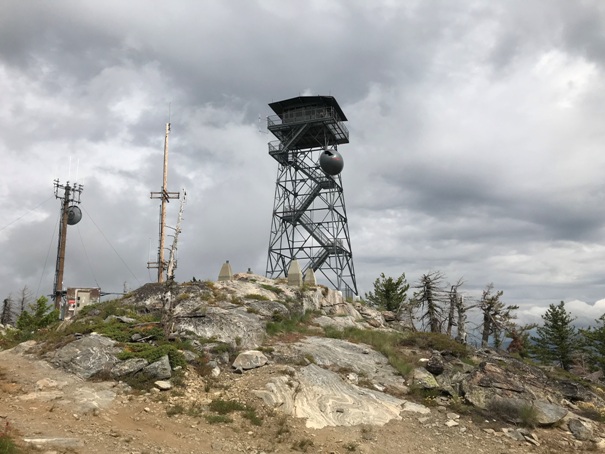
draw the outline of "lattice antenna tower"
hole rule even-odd
[[[349,132],[343,122],[348,120],[333,96],[301,96],[269,104],[276,115],[267,117],[268,130],[279,140],[268,143],[269,153],[278,163],[277,177],[267,263],[266,276],[273,278],[287,276],[291,262],[296,258],[304,274],[311,270],[324,276],[333,287],[344,292],[347,296],[358,294],[341,176],[344,161],[338,151],[338,146],[349,142]]]
[[[56,263],[55,277],[53,287],[53,293],[55,308],[63,312],[62,302],[66,292],[63,289],[63,280],[66,251],[67,226],[76,224],[82,219],[82,213],[79,207],[81,193],[83,190],[83,186],[76,183],[70,185],[69,181],[62,185],[57,178],[54,182],[55,197],[61,200],[61,218],[59,230],[58,249]]]
[[[157,283],[164,283],[166,271],[168,266],[168,261],[164,259],[165,251],[166,223],[166,214],[167,204],[172,199],[180,199],[180,192],[169,192],[167,188],[168,160],[169,136],[171,129],[171,124],[167,122],[165,132],[164,152],[163,175],[163,182],[161,191],[157,192],[151,192],[151,199],[161,199],[159,221],[159,244],[157,258],[156,262],[147,262],[148,269],[157,268]]]

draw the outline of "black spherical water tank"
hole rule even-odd
[[[344,162],[342,157],[340,153],[334,149],[326,149],[321,155],[319,161],[320,166],[323,171],[329,175],[334,176],[339,174],[342,170],[344,166]]]
[[[70,225],[74,225],[78,223],[81,219],[82,217],[82,213],[79,207],[74,205],[68,208],[68,219],[67,223]]]

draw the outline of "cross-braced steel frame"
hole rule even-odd
[[[278,115],[268,117],[268,128],[279,140],[269,143],[269,153],[278,163],[277,177],[266,273],[267,277],[276,278],[286,276],[292,260],[297,259],[304,274],[311,268],[325,277],[331,285],[348,295],[357,294],[357,288],[341,176],[330,176],[321,169],[318,163],[320,154],[327,148],[334,148],[349,141],[347,129],[342,122],[347,120],[333,97],[301,97],[270,104]]]

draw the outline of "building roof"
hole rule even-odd
[[[340,121],[347,121],[347,118],[334,97],[330,96],[300,96],[284,100],[270,103],[269,105],[277,115],[281,116],[284,111],[299,108],[317,106],[315,107],[326,106],[335,108],[340,118]]]

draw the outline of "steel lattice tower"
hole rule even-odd
[[[323,163],[323,153],[338,159],[342,169],[342,159],[337,151],[338,145],[349,143],[349,132],[343,122],[348,120],[334,98],[330,96],[303,96],[268,104],[276,114],[267,118],[268,130],[279,140],[268,143],[269,153],[278,163],[277,177],[266,273],[272,279],[287,275],[291,260],[297,259],[304,274],[311,268],[316,272],[320,272],[336,289],[341,290],[347,295],[357,294],[357,288],[340,170],[332,173]],[[322,166],[318,163],[322,157]]]

